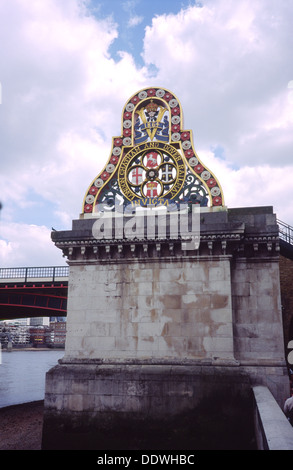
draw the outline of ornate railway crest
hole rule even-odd
[[[185,179],[186,167],[181,155],[177,150],[170,145],[159,142],[149,143],[136,146],[133,150],[127,153],[118,171],[118,182],[119,186],[123,191],[127,199],[131,201],[138,198],[153,197],[173,198],[181,188]]]
[[[224,202],[222,191],[219,183],[213,174],[199,159],[193,147],[192,131],[182,129],[183,121],[181,106],[175,95],[166,89],[151,87],[140,91],[131,97],[126,104],[122,113],[122,128],[121,135],[112,138],[112,147],[109,159],[102,172],[93,180],[85,196],[83,206],[83,214],[95,214],[98,206],[108,210],[114,210],[114,200],[118,198],[121,204],[129,204],[134,202],[141,205],[178,203],[182,202],[204,206],[223,206]]]

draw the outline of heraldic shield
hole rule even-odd
[[[117,202],[124,207],[129,205],[134,206],[140,205],[145,207],[165,205],[170,206],[182,203],[198,205],[202,207],[224,206],[224,199],[221,187],[216,177],[200,160],[193,146],[192,130],[183,130],[183,115],[180,103],[176,96],[164,88],[150,87],[135,93],[127,102],[122,111],[122,124],[121,135],[112,138],[112,145],[110,155],[104,168],[101,172],[91,183],[84,198],[81,217],[87,217],[101,211],[113,211],[117,206]]]

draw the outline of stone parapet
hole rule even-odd
[[[282,410],[275,401],[274,397],[268,388],[263,386],[257,386],[253,388],[255,404],[255,421],[257,446],[258,450],[293,450],[293,429]]]

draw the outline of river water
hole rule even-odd
[[[44,399],[45,387],[45,376],[47,371],[58,363],[58,360],[64,356],[64,350],[43,350],[28,351],[30,350],[16,351],[9,352],[5,351],[0,352],[0,408],[7,406],[29,402]]]

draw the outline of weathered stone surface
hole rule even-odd
[[[70,266],[66,347],[63,362],[47,374],[45,405],[46,409],[45,422],[59,423],[65,420],[69,429],[90,422],[109,423],[119,417],[143,420],[148,416],[164,417],[194,410],[201,404],[205,394],[214,398],[219,390],[237,395],[250,390],[252,385],[266,385],[281,407],[289,392],[289,382],[286,369],[280,299],[278,229],[272,207],[220,210],[206,210],[201,213],[200,246],[188,251],[180,238],[144,238],[128,240],[124,239],[95,240],[91,232],[94,220],[88,219],[73,222],[73,231],[53,233],[53,240],[68,258]]]
[[[43,449],[150,449],[158,448],[185,449],[187,448],[220,448],[225,445],[233,449],[233,445],[250,446],[253,436],[251,398],[248,375],[234,367],[175,365],[120,365],[103,365],[95,366],[87,364],[80,365],[72,364],[54,367],[47,375],[47,389],[43,439]],[[241,436],[235,445],[233,441],[234,427],[239,419],[243,419]],[[222,441],[219,437],[213,442],[213,428],[226,433],[226,440]],[[165,436],[168,428],[175,432],[173,438]],[[212,423],[217,428],[203,427],[203,422]],[[226,425],[222,428],[224,412],[228,414],[224,421]],[[63,385],[56,391],[56,382]],[[245,422],[242,410],[245,402]],[[231,418],[230,428],[225,427]],[[156,440],[150,438],[155,432]],[[187,427],[188,431],[184,429],[183,422]],[[62,372],[66,366],[66,375]],[[77,442],[75,436],[80,436]]]
[[[233,359],[233,343],[230,268],[230,258],[222,256],[220,260],[203,259],[196,262],[178,260],[155,262],[144,261],[142,269],[138,260],[129,264],[98,264],[94,266],[72,265],[70,271],[69,286],[66,358],[126,358],[131,357],[142,358],[149,357],[166,358],[205,358],[214,355]]]

